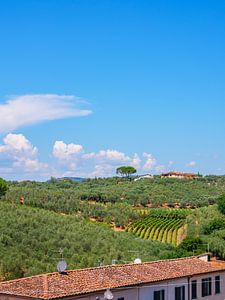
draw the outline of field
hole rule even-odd
[[[127,226],[126,230],[131,233],[145,240],[156,240],[164,243],[171,244],[175,246],[179,245],[182,241],[187,235],[187,229],[186,218],[190,211],[183,209],[149,209],[148,212],[149,216],[143,217],[137,221],[133,222]]]

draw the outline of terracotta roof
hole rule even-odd
[[[114,265],[82,269],[67,271],[67,275],[62,275],[56,272],[54,273],[44,274],[0,283],[0,294],[12,295],[36,298],[47,299],[62,298],[68,296],[72,296],[105,290],[107,288],[112,288],[126,287],[134,285],[151,283],[164,280],[173,279],[200,274],[225,270],[225,264],[219,264],[217,265],[213,262],[206,262],[196,257],[188,257],[190,258],[173,259],[137,264]]]
[[[196,177],[197,175],[193,173],[189,173],[177,172],[167,172],[169,173],[164,173],[160,175],[163,176],[167,176],[172,175],[179,176],[192,177]]]

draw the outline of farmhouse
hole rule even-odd
[[[197,174],[191,173],[175,172],[169,172],[167,173],[162,173],[161,175],[162,179],[163,177],[172,178],[177,178],[184,179],[182,178],[191,179],[195,179],[199,177]]]
[[[0,300],[53,299],[70,300],[74,299],[85,300],[108,299],[121,300],[189,300],[200,299],[211,300],[209,299],[221,300],[225,298],[225,262],[213,261],[208,261],[206,256],[201,257],[192,257],[133,264],[105,266],[67,271],[62,273],[51,273],[13,280],[0,283]]]

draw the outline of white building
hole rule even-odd
[[[143,175],[141,175],[133,180],[136,181],[144,179],[153,179],[154,178],[153,175],[147,174]]]
[[[56,272],[8,281],[0,283],[0,300],[12,300],[53,299],[70,300],[74,299],[85,300],[108,299],[119,300],[208,300],[214,299],[217,300],[225,300],[225,262],[215,261],[208,261],[203,257],[191,257],[185,258],[166,260],[136,264],[114,265],[83,269],[68,271],[61,274]],[[104,293],[108,289],[108,298],[104,298]]]

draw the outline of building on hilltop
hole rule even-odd
[[[135,178],[134,181],[136,181],[144,179],[153,179],[154,178],[153,175],[149,174],[144,174],[146,175],[141,175]]]
[[[45,300],[51,299],[64,300],[76,299],[83,300],[109,299],[120,300],[192,300],[197,299],[214,300],[223,300],[225,297],[225,262],[212,261],[208,261],[206,256],[200,257],[193,257],[156,261],[152,262],[121,265],[113,265],[67,271],[62,273],[57,272],[13,280],[0,283],[0,300],[30,300],[34,299]]]
[[[195,179],[199,178],[199,175],[197,174],[192,173],[176,172],[170,172],[166,173],[162,173],[161,175],[161,178],[177,178],[182,179],[184,178],[189,179]]]

